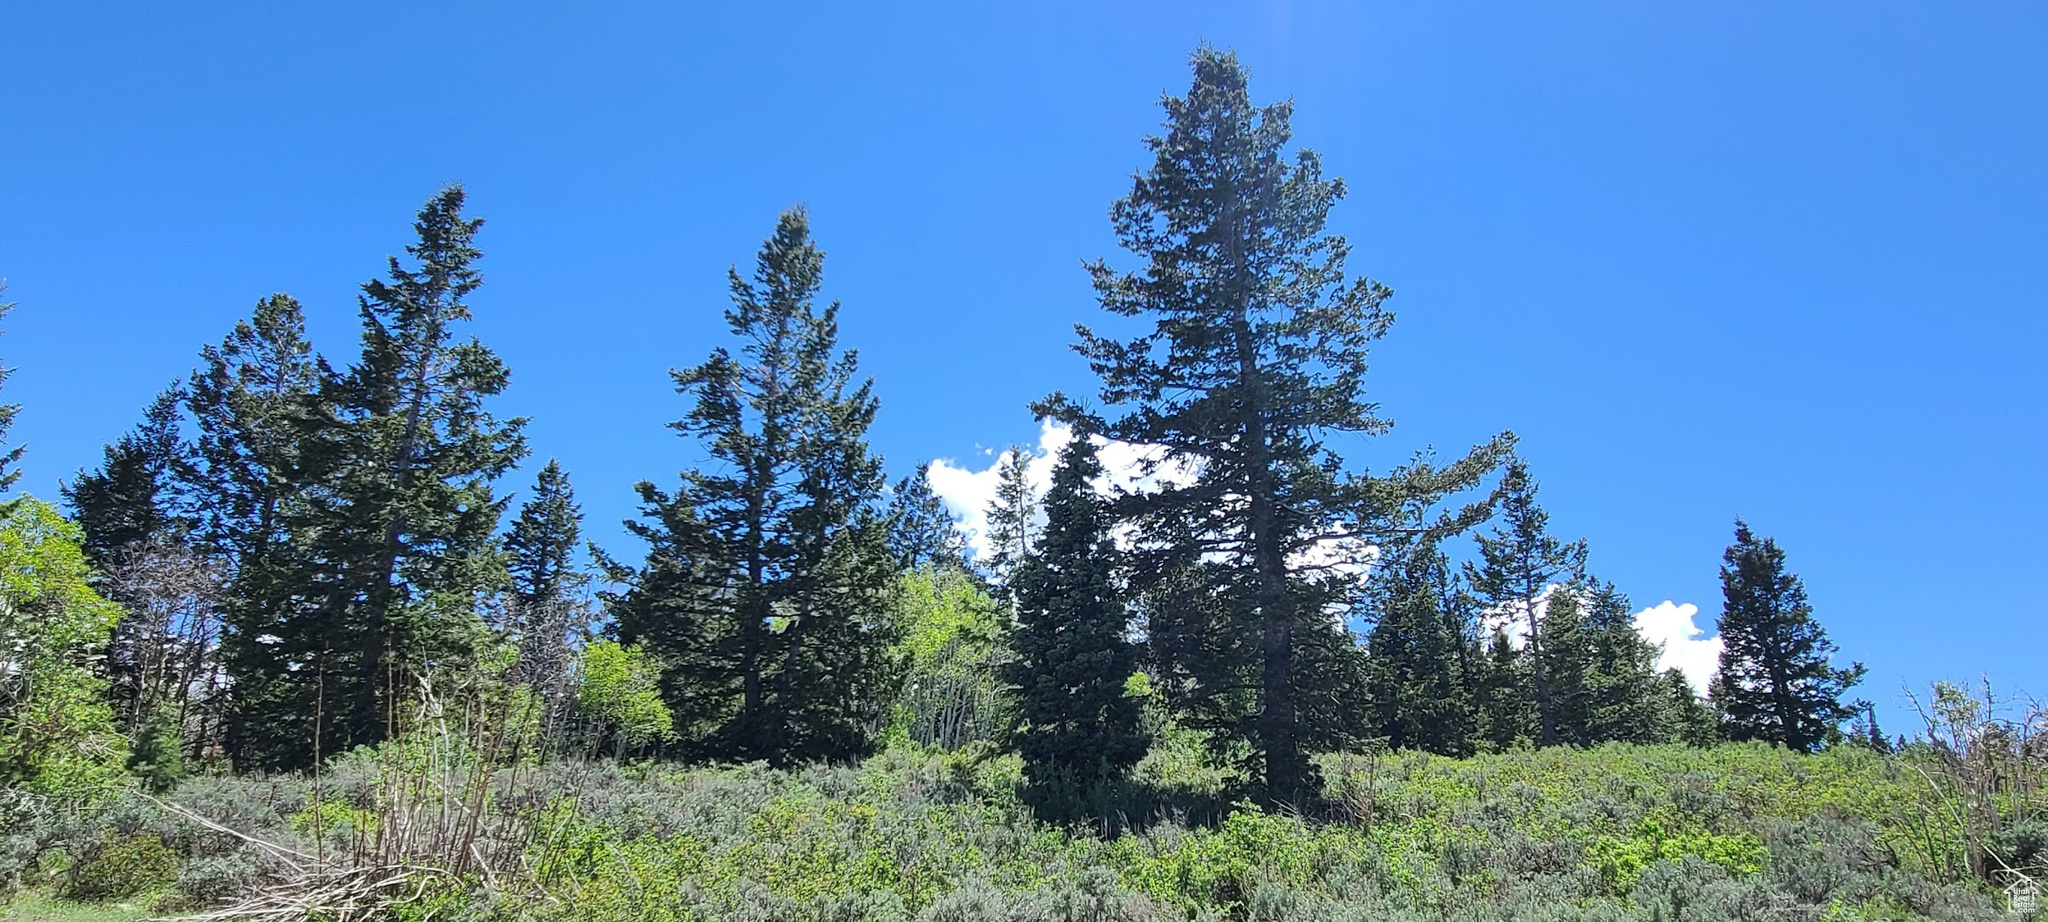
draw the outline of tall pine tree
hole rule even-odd
[[[1545,601],[1555,587],[1569,587],[1583,581],[1586,553],[1584,541],[1566,542],[1547,534],[1548,515],[1536,503],[1537,486],[1523,461],[1511,460],[1499,486],[1500,519],[1488,534],[1477,536],[1481,562],[1465,566],[1475,594],[1498,616],[1521,620],[1534,699],[1537,739],[1541,745],[1554,745],[1562,741],[1549,666],[1554,656],[1546,656],[1543,610],[1557,600]]]
[[[103,572],[115,566],[127,552],[164,537],[182,539],[191,525],[184,500],[192,466],[191,449],[183,437],[183,391],[175,385],[159,393],[147,407],[142,423],[106,448],[100,468],[80,474],[62,490],[73,517],[85,534],[82,546],[93,566]]]
[[[1838,734],[1840,723],[1856,715],[1859,706],[1841,699],[1845,691],[1859,682],[1866,671],[1859,662],[1840,669],[1830,663],[1836,649],[1812,614],[1801,580],[1785,569],[1785,555],[1771,538],[1758,538],[1744,521],[1737,519],[1735,542],[1726,549],[1721,574],[1725,602],[1718,629],[1724,644],[1710,696],[1723,717],[1726,734],[1736,740],[1767,740],[1797,751],[1812,751]]]
[[[662,662],[664,692],[676,716],[682,751],[699,759],[764,760],[780,765],[865,754],[894,675],[887,607],[897,568],[888,547],[888,519],[881,512],[883,473],[865,438],[877,406],[870,381],[859,379],[856,354],[838,348],[838,303],[816,308],[824,264],[803,209],[791,209],[761,248],[752,282],[732,270],[727,325],[740,344],[737,356],[720,347],[699,366],[673,372],[679,392],[695,398],[694,407],[672,427],[701,443],[715,463],[686,472],[673,496],[644,481],[639,487],[646,518],[628,524],[651,548],[629,591],[611,600],[622,641],[642,644]]]
[[[536,688],[549,704],[551,718],[568,690],[571,635],[587,629],[589,620],[584,591],[590,577],[576,565],[575,555],[581,543],[582,514],[566,473],[553,458],[538,472],[530,497],[523,503],[505,539],[511,587],[509,602],[510,626],[518,641],[518,672],[522,680]]]
[[[1139,657],[1128,636],[1130,616],[1115,577],[1117,551],[1110,534],[1110,519],[1092,483],[1104,473],[1091,440],[1078,431],[1062,450],[1046,500],[1047,520],[1043,538],[1016,573],[1016,629],[1010,634],[1016,656],[1007,666],[1008,680],[1018,688],[1022,725],[1016,737],[1027,780],[1041,793],[1120,780],[1144,754],[1149,742],[1141,726],[1139,700],[1126,694],[1127,682],[1138,668]]]
[[[1379,435],[1389,425],[1363,396],[1368,346],[1389,328],[1388,289],[1372,280],[1346,278],[1349,244],[1324,226],[1345,185],[1323,176],[1319,157],[1303,149],[1290,154],[1292,104],[1252,105],[1245,71],[1234,55],[1205,46],[1192,56],[1194,82],[1186,97],[1166,97],[1164,133],[1147,141],[1155,160],[1111,211],[1117,235],[1143,266],[1128,274],[1099,261],[1090,267],[1099,301],[1112,315],[1151,318],[1151,330],[1123,342],[1081,328],[1078,348],[1101,378],[1100,399],[1123,415],[1085,427],[1125,442],[1160,447],[1151,470],[1193,472],[1129,496],[1119,515],[1145,537],[1135,572],[1149,580],[1194,572],[1212,588],[1203,627],[1229,636],[1228,659],[1190,660],[1185,701],[1220,742],[1248,742],[1254,773],[1274,801],[1295,802],[1314,791],[1310,752],[1352,743],[1361,728],[1355,641],[1333,612],[1349,608],[1365,546],[1416,490],[1442,492],[1465,487],[1423,471],[1403,479],[1348,476],[1327,439],[1340,434]],[[1087,414],[1057,394],[1040,408],[1075,420]],[[1147,629],[1191,636],[1196,632],[1156,622]]]

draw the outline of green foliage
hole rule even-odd
[[[891,620],[901,635],[895,652],[905,671],[884,736],[891,743],[905,742],[949,752],[971,744],[1003,742],[1016,712],[1015,700],[998,671],[1008,656],[1009,616],[963,570],[924,568],[905,574],[900,580]]]
[[[94,659],[102,652],[122,612],[92,589],[79,529],[63,519],[53,507],[26,496],[0,505],[0,787],[66,799],[95,797],[120,780],[127,750],[107,703],[105,682],[94,669]],[[5,818],[6,805],[0,803],[0,820]]]
[[[146,791],[161,794],[173,788],[186,774],[182,753],[183,743],[180,731],[174,722],[174,713],[163,708],[144,721],[138,728],[130,747],[127,767]]]
[[[66,884],[64,895],[72,899],[98,901],[125,898],[166,888],[177,880],[179,857],[159,837],[144,833],[111,840],[89,853],[73,870]]]
[[[1292,104],[1253,105],[1246,70],[1234,54],[1205,46],[1190,56],[1194,80],[1186,96],[1166,97],[1164,131],[1146,142],[1154,159],[1112,209],[1113,227],[1136,267],[1123,272],[1100,260],[1089,267],[1099,302],[1111,315],[1148,319],[1151,328],[1126,341],[1081,328],[1078,348],[1101,379],[1100,400],[1119,415],[1101,420],[1059,394],[1037,407],[1116,440],[1164,447],[1158,468],[1188,474],[1126,496],[1117,515],[1139,537],[1131,572],[1139,594],[1161,596],[1149,609],[1147,631],[1176,705],[1217,739],[1241,741],[1252,748],[1257,776],[1276,800],[1295,801],[1314,792],[1309,752],[1353,744],[1362,733],[1356,643],[1327,614],[1348,604],[1356,586],[1335,563],[1363,564],[1366,544],[1406,525],[1413,505],[1471,488],[1505,448],[1505,438],[1442,470],[1419,462],[1388,477],[1349,475],[1330,443],[1337,433],[1380,434],[1389,427],[1364,394],[1368,347],[1390,328],[1389,289],[1370,279],[1347,277],[1348,242],[1325,229],[1331,209],[1346,191],[1311,150],[1290,150]]]
[[[1140,660],[1128,636],[1130,613],[1114,575],[1120,559],[1110,531],[1111,521],[1094,485],[1104,474],[1088,432],[1076,432],[1061,452],[1045,502],[1047,520],[1042,539],[1017,570],[1013,581],[1017,626],[1010,639],[1016,656],[1005,668],[1005,677],[1017,688],[1022,724],[1015,738],[1028,780],[1037,788],[1119,782],[1144,754],[1149,744],[1140,721],[1140,701],[1126,691]]]
[[[1859,663],[1839,669],[1829,661],[1836,648],[1813,617],[1800,579],[1786,570],[1784,553],[1771,538],[1758,539],[1744,522],[1736,521],[1736,541],[1726,549],[1721,573],[1725,602],[1718,630],[1724,646],[1710,696],[1724,718],[1727,735],[1736,740],[1769,740],[1800,751],[1811,751],[1839,735],[1839,725],[1860,710],[1854,703],[1843,701],[1846,690],[1860,681],[1866,669]]]
[[[674,733],[674,717],[659,693],[659,667],[640,649],[605,640],[587,644],[581,652],[577,705],[581,713],[604,724],[619,753],[671,738]]]
[[[792,208],[760,249],[752,282],[731,270],[727,325],[740,350],[716,349],[701,365],[672,372],[678,390],[695,402],[673,429],[698,441],[711,460],[687,472],[674,496],[645,481],[639,485],[645,519],[627,524],[650,548],[642,568],[613,574],[632,587],[607,599],[622,641],[641,644],[662,664],[664,695],[678,718],[679,750],[698,760],[766,760],[779,765],[857,758],[870,750],[897,680],[887,606],[898,570],[887,545],[889,519],[880,513],[883,471],[865,438],[877,408],[871,381],[859,378],[856,354],[838,346],[838,303],[817,307],[824,256],[812,239],[806,212]]]
[[[931,487],[929,476],[930,463],[920,463],[914,473],[898,482],[891,496],[889,546],[900,568],[909,569],[929,566],[964,570],[969,569],[966,546],[951,514]]]
[[[19,480],[20,472],[16,468],[26,449],[22,446],[7,447],[5,438],[20,410],[20,404],[0,404],[0,493],[7,491]],[[0,320],[4,318],[16,306],[14,302],[0,301]],[[14,369],[0,365],[0,388],[4,386]],[[0,279],[0,295],[5,295],[5,281]]]
[[[1490,533],[1478,536],[1479,563],[1465,565],[1474,592],[1491,612],[1521,621],[1533,702],[1535,740],[1542,745],[1555,745],[1565,740],[1560,734],[1557,695],[1551,675],[1555,654],[1545,652],[1545,609],[1576,600],[1559,598],[1552,586],[1575,587],[1583,582],[1587,548],[1583,539],[1567,543],[1547,533],[1548,515],[1536,502],[1537,486],[1522,459],[1510,461],[1499,487],[1501,518]]]

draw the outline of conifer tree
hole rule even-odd
[[[1452,756],[1470,755],[1474,725],[1468,650],[1473,642],[1448,560],[1432,539],[1383,546],[1367,589],[1373,622],[1366,638],[1368,653],[1366,668],[1377,733],[1393,749],[1417,749]]]
[[[998,477],[996,493],[986,512],[990,554],[988,568],[999,600],[1011,597],[1014,574],[1029,553],[1038,529],[1039,501],[1029,476],[1029,467],[1032,457],[1024,446],[1014,444],[1000,456],[997,469]]]
[[[507,501],[494,493],[494,482],[524,455],[523,419],[499,420],[486,405],[509,381],[505,365],[480,341],[458,337],[459,325],[471,317],[468,299],[482,284],[474,238],[483,221],[464,217],[465,193],[451,185],[426,202],[413,225],[418,239],[406,248],[412,265],[391,256],[386,277],[364,283],[360,300],[363,352],[344,373],[326,376],[305,406],[285,522],[291,552],[268,578],[284,603],[243,619],[261,653],[243,658],[235,682],[237,746],[244,761],[269,767],[301,767],[311,758],[379,741],[398,727],[406,697],[422,678],[462,666],[482,625],[478,612],[484,594],[502,586],[506,576],[495,533]]]
[[[738,356],[721,347],[699,366],[672,372],[679,392],[696,400],[674,429],[700,441],[716,463],[688,471],[673,495],[642,482],[643,520],[627,523],[651,548],[629,591],[611,600],[622,642],[642,644],[661,663],[663,691],[677,720],[682,752],[700,759],[765,760],[777,765],[856,758],[866,752],[895,674],[887,609],[897,570],[887,545],[888,519],[879,512],[884,476],[865,439],[877,406],[870,381],[859,379],[856,354],[838,347],[838,303],[817,309],[823,261],[803,209],[786,211],[759,253],[752,282],[731,270],[728,327],[740,344]]]
[[[1501,752],[1532,741],[1537,731],[1532,697],[1525,692],[1530,676],[1527,652],[1517,648],[1504,628],[1495,628],[1482,654],[1476,657],[1479,674],[1475,683],[1474,708],[1475,735],[1490,751]]]
[[[1118,556],[1109,532],[1110,518],[1092,484],[1103,472],[1091,440],[1078,431],[1062,450],[1046,500],[1047,520],[1043,538],[1015,574],[1017,627],[1010,633],[1015,657],[1008,665],[1007,677],[1017,688],[1023,725],[1015,738],[1029,783],[1041,792],[1121,780],[1144,754],[1149,741],[1141,725],[1139,700],[1126,694],[1126,685],[1140,663],[1128,633],[1130,615],[1114,576]]]
[[[1477,536],[1481,560],[1477,565],[1467,563],[1467,575],[1478,598],[1495,614],[1522,620],[1535,705],[1537,741],[1544,746],[1561,742],[1549,666],[1552,659],[1545,654],[1544,601],[1552,586],[1568,586],[1583,582],[1586,553],[1584,541],[1564,542],[1547,533],[1548,515],[1535,503],[1537,488],[1523,460],[1510,461],[1499,487],[1500,519],[1488,533]]]
[[[1659,681],[1664,686],[1667,699],[1667,724],[1674,740],[1691,746],[1703,747],[1712,745],[1722,739],[1719,719],[1708,702],[1702,700],[1687,677],[1679,669],[1671,668],[1659,674]]]
[[[101,466],[92,472],[82,472],[62,490],[73,516],[84,532],[82,546],[95,568],[103,572],[116,565],[125,552],[166,536],[182,538],[191,525],[185,510],[184,485],[190,480],[191,452],[181,433],[183,419],[182,390],[175,385],[159,393],[149,405],[140,424],[105,449]]]
[[[1585,746],[1613,742],[1651,743],[1672,740],[1677,732],[1670,719],[1670,710],[1655,668],[1659,650],[1636,630],[1630,600],[1611,583],[1593,583],[1587,594],[1585,619],[1581,627],[1588,665],[1583,688],[1585,699],[1583,723],[1575,741]]]
[[[7,491],[18,481],[22,473],[16,468],[25,451],[25,446],[7,446],[6,437],[20,410],[20,404],[0,403],[0,493]],[[16,305],[0,299],[0,320],[4,320]],[[14,370],[0,363],[0,388],[4,388],[5,383]],[[5,281],[0,279],[0,296],[4,296],[6,287]]]
[[[570,633],[587,626],[588,619],[582,592],[590,578],[575,565],[574,556],[580,544],[582,515],[566,473],[553,458],[537,473],[535,485],[506,536],[507,567],[511,581],[510,614],[519,647],[518,674],[547,700],[552,718],[555,705],[566,703],[570,674]]]
[[[332,374],[311,349],[300,304],[286,294],[267,296],[217,345],[207,345],[186,389],[195,430],[197,542],[226,577],[219,656],[229,677],[222,743],[238,764],[251,767],[305,764],[318,703],[309,697],[300,668],[314,662],[318,634],[325,629],[308,589],[323,585],[316,554],[326,521],[314,515],[323,486],[312,474],[306,460],[322,427],[333,419],[332,408],[322,401],[322,382]]]
[[[1718,631],[1724,642],[1718,671],[1711,685],[1711,698],[1724,719],[1726,733],[1735,740],[1767,740],[1797,751],[1813,751],[1839,731],[1840,724],[1856,714],[1857,706],[1841,699],[1843,694],[1862,679],[1866,669],[1859,663],[1840,669],[1829,662],[1836,649],[1812,614],[1801,580],[1785,569],[1785,555],[1771,538],[1758,539],[1744,521],[1737,519],[1735,542],[1726,549],[1721,575],[1725,600]]]
[[[966,569],[968,565],[965,542],[955,527],[954,519],[930,484],[929,473],[930,463],[919,464],[913,474],[899,481],[891,498],[890,515],[890,546],[900,568],[907,569],[929,566]]]
[[[1079,350],[1101,378],[1100,399],[1122,415],[1082,427],[1121,441],[1161,447],[1152,470],[1192,470],[1191,483],[1164,478],[1158,489],[1129,494],[1118,515],[1144,537],[1133,572],[1148,582],[1199,573],[1219,604],[1203,609],[1156,608],[1147,631],[1197,635],[1156,619],[1199,615],[1224,636],[1229,659],[1189,660],[1186,693],[1173,692],[1222,743],[1248,742],[1253,773],[1273,801],[1296,802],[1315,789],[1309,753],[1354,742],[1360,723],[1356,642],[1330,612],[1350,606],[1356,582],[1347,575],[1411,491],[1448,492],[1468,486],[1427,470],[1403,480],[1348,476],[1327,440],[1339,434],[1377,435],[1389,427],[1363,395],[1367,347],[1389,327],[1388,289],[1372,280],[1346,278],[1347,242],[1324,227],[1344,184],[1323,176],[1319,157],[1305,150],[1288,155],[1292,104],[1252,105],[1244,69],[1233,54],[1205,47],[1191,55],[1195,81],[1187,96],[1165,98],[1165,132],[1147,141],[1155,160],[1112,211],[1115,231],[1143,268],[1127,274],[1099,261],[1089,267],[1101,305],[1113,315],[1151,318],[1151,331],[1122,342],[1079,328]],[[1075,422],[1091,417],[1075,403],[1055,394],[1040,411]]]

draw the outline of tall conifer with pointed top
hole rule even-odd
[[[1204,46],[1192,55],[1194,82],[1186,96],[1165,98],[1165,130],[1147,141],[1154,160],[1111,211],[1116,234],[1140,265],[1128,273],[1099,260],[1090,269],[1099,301],[1113,315],[1151,320],[1150,329],[1122,341],[1081,328],[1079,350],[1101,378],[1100,399],[1120,414],[1084,427],[1127,443],[1161,446],[1152,470],[1192,470],[1191,483],[1164,478],[1157,489],[1129,494],[1118,515],[1144,537],[1133,572],[1148,580],[1199,572],[1219,603],[1203,628],[1227,633],[1231,658],[1195,663],[1180,698],[1221,743],[1248,742],[1252,770],[1274,802],[1298,802],[1315,791],[1310,752],[1350,744],[1361,729],[1355,640],[1331,612],[1349,607],[1356,585],[1349,573],[1414,492],[1450,492],[1470,485],[1426,469],[1400,480],[1347,475],[1329,440],[1341,434],[1376,435],[1389,427],[1364,395],[1368,348],[1391,324],[1386,286],[1346,275],[1350,244],[1325,228],[1332,208],[1346,190],[1341,180],[1325,178],[1315,153],[1290,149],[1292,104],[1253,105],[1246,71],[1233,54]],[[1039,409],[1073,421],[1093,415],[1057,394]],[[1147,629],[1194,636],[1161,622]],[[1162,618],[1189,610],[1159,608]]]
[[[628,526],[651,546],[632,588],[612,601],[622,641],[643,644],[662,664],[664,693],[677,717],[681,751],[700,759],[765,760],[777,765],[856,758],[866,752],[895,674],[886,606],[898,571],[888,547],[888,518],[881,513],[883,472],[865,437],[877,407],[870,380],[859,377],[856,353],[838,347],[838,303],[816,307],[824,263],[803,209],[791,209],[760,249],[752,281],[731,270],[728,327],[739,344],[738,355],[719,347],[701,365],[672,372],[679,392],[694,398],[690,411],[672,427],[701,443],[715,462],[686,472],[673,495],[644,482],[639,487],[646,516]]]
[[[987,567],[999,598],[1007,600],[1013,593],[1012,583],[1015,572],[1027,556],[1038,532],[1039,501],[1028,474],[1032,456],[1024,446],[1012,444],[999,458],[997,469],[998,476],[996,493],[986,511],[989,551]]]
[[[62,490],[73,517],[84,532],[83,549],[95,567],[103,572],[115,566],[126,552],[165,536],[181,540],[192,525],[185,505],[192,467],[191,447],[183,438],[183,391],[175,385],[159,393],[148,406],[141,424],[105,449],[102,465],[95,471],[83,472]]]
[[[1367,652],[1366,670],[1377,733],[1393,749],[1419,749],[1443,755],[1469,755],[1474,731],[1468,649],[1474,641],[1460,607],[1460,592],[1448,561],[1434,540],[1424,539],[1383,545],[1367,589],[1373,622],[1366,636]]]
[[[1830,661],[1837,648],[1814,618],[1800,578],[1785,569],[1785,554],[1771,538],[1758,538],[1744,521],[1737,519],[1735,541],[1726,549],[1721,575],[1725,600],[1718,631],[1725,644],[1709,696],[1723,717],[1727,736],[1737,740],[1765,740],[1799,751],[1812,751],[1838,734],[1841,723],[1857,714],[1858,706],[1841,697],[1865,675],[1860,662],[1838,669]]]
[[[1104,473],[1090,439],[1078,432],[1062,450],[1046,500],[1046,525],[1041,541],[1019,568],[1014,579],[1017,626],[1010,636],[1016,656],[1006,669],[1010,682],[1018,688],[1023,726],[1016,739],[1028,781],[1041,792],[1120,780],[1145,753],[1148,740],[1141,726],[1139,700],[1127,695],[1126,686],[1140,662],[1128,633],[1130,615],[1115,576],[1118,554],[1109,532],[1110,520],[1093,484]]]
[[[1525,461],[1511,460],[1499,486],[1500,519],[1490,532],[1477,537],[1481,559],[1477,565],[1467,563],[1467,575],[1476,595],[1495,613],[1522,621],[1535,708],[1537,741],[1544,746],[1562,742],[1545,646],[1542,600],[1553,586],[1568,587],[1583,582],[1587,549],[1584,541],[1565,542],[1547,533],[1548,515],[1536,502],[1537,485],[1530,475]]]

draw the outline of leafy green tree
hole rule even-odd
[[[1119,556],[1110,532],[1112,521],[1092,484],[1104,474],[1090,438],[1078,430],[1061,452],[1045,502],[1047,520],[1041,540],[1016,573],[1016,628],[1011,636],[1015,657],[1006,673],[1018,690],[1022,726],[1015,737],[1028,783],[1040,790],[1121,780],[1144,754],[1149,741],[1141,725],[1141,701],[1126,694],[1126,685],[1139,666],[1139,656],[1128,636],[1130,613],[1114,576]]]
[[[1315,790],[1309,752],[1353,743],[1361,727],[1356,642],[1331,612],[1349,607],[1365,549],[1416,491],[1438,494],[1466,488],[1492,463],[1410,471],[1405,479],[1347,475],[1327,439],[1339,434],[1377,435],[1389,427],[1363,395],[1367,349],[1391,324],[1384,285],[1344,274],[1350,245],[1324,228],[1344,184],[1323,176],[1319,157],[1305,149],[1288,156],[1292,105],[1253,106],[1244,69],[1233,54],[1205,47],[1193,54],[1194,83],[1186,97],[1166,97],[1164,133],[1147,141],[1155,160],[1111,211],[1120,242],[1143,266],[1127,274],[1099,260],[1089,267],[1100,304],[1113,315],[1152,318],[1152,329],[1124,342],[1081,328],[1078,348],[1101,379],[1100,399],[1123,415],[1096,422],[1074,402],[1056,394],[1038,409],[1127,443],[1159,447],[1151,473],[1188,473],[1127,496],[1117,516],[1143,538],[1132,569],[1145,593],[1152,583],[1198,575],[1213,606],[1156,609],[1147,629],[1189,639],[1213,630],[1223,636],[1206,657],[1181,657],[1183,689],[1171,692],[1220,743],[1248,742],[1255,774],[1273,800],[1295,803]],[[1200,626],[1165,624],[1173,618],[1200,618]]]
[[[1010,614],[977,585],[977,581],[964,570],[925,568],[902,575],[892,617],[900,634],[898,657],[906,669],[887,733],[892,743],[901,740],[950,752],[978,742],[1000,742],[1012,724],[1017,707],[1001,670],[1009,655]]]
[[[1378,735],[1393,749],[1417,749],[1452,756],[1470,755],[1474,733],[1470,647],[1472,643],[1470,616],[1450,565],[1435,540],[1425,539],[1383,545],[1367,588],[1372,624],[1365,638],[1368,652],[1365,669]]]
[[[20,404],[0,403],[0,492],[10,490],[22,474],[16,468],[25,451],[25,446],[6,446],[6,437],[20,410]],[[16,303],[0,300],[0,321],[4,319],[15,307]],[[0,388],[15,370],[0,364]],[[0,295],[4,295],[6,286],[4,280],[0,280]]]
[[[944,503],[931,487],[928,462],[918,465],[914,473],[898,482],[891,498],[889,544],[899,566],[907,570],[930,566],[965,569],[969,567],[965,543]]]
[[[1857,706],[1841,697],[1866,674],[1861,663],[1838,669],[1829,661],[1837,649],[1814,618],[1800,578],[1785,569],[1785,555],[1771,538],[1758,538],[1744,521],[1737,519],[1735,542],[1726,549],[1721,574],[1725,603],[1718,627],[1724,646],[1710,696],[1723,717],[1727,734],[1735,740],[1765,740],[1798,751],[1813,751],[1839,731],[1840,723],[1856,715]]]
[[[998,478],[996,494],[986,512],[990,553],[987,567],[999,597],[1008,600],[1013,595],[1013,575],[1029,553],[1038,529],[1039,501],[1028,474],[1032,456],[1023,445],[1011,445],[998,460]]]
[[[868,750],[896,677],[888,603],[898,571],[887,544],[889,520],[879,512],[884,476],[865,439],[877,406],[870,381],[857,379],[857,356],[838,347],[838,303],[816,309],[824,256],[811,239],[806,212],[792,208],[761,248],[752,282],[731,270],[728,326],[740,345],[739,356],[720,348],[699,366],[673,372],[678,391],[696,400],[674,429],[700,441],[714,463],[687,472],[673,496],[644,481],[639,487],[646,517],[628,526],[650,546],[644,566],[627,576],[634,585],[611,601],[622,641],[643,644],[663,667],[663,691],[678,721],[683,753],[702,759],[765,760],[777,765],[856,758]]]
[[[629,752],[673,738],[676,720],[660,694],[659,667],[642,649],[600,639],[581,650],[576,697],[577,709],[592,725],[595,735],[594,748],[609,749],[615,758],[624,758]]]
[[[89,582],[90,565],[81,547],[83,533],[54,508],[28,496],[0,504],[0,789],[76,798],[109,789],[119,780],[127,749],[107,702],[106,685],[94,666],[122,612],[117,605],[101,597]]]
[[[1546,656],[1544,620],[1545,597],[1556,603],[1551,589],[1583,583],[1587,549],[1584,541],[1565,542],[1547,533],[1548,515],[1536,502],[1537,486],[1523,461],[1511,460],[1499,486],[1500,518],[1488,534],[1478,535],[1479,563],[1466,563],[1467,576],[1477,597],[1496,615],[1521,619],[1535,705],[1537,741],[1544,746],[1561,743],[1556,701],[1549,667],[1555,656]]]

